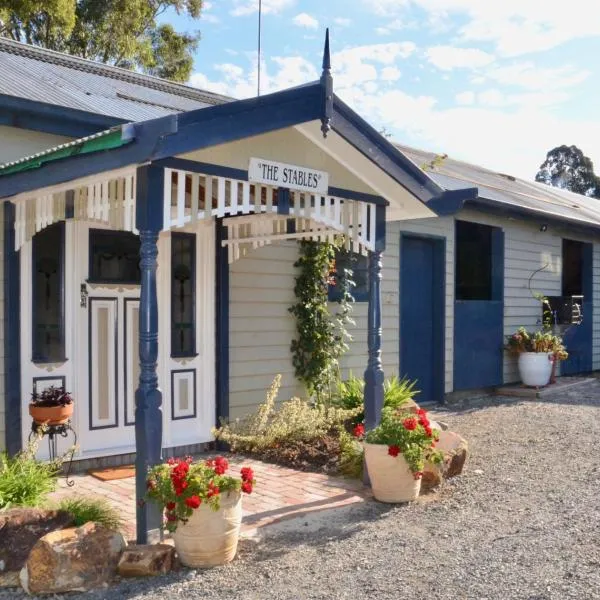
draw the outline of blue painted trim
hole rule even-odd
[[[124,313],[123,340],[124,348],[124,361],[127,361],[128,351],[128,338],[127,334],[128,326],[128,304],[132,302],[137,302],[139,307],[140,298],[135,298],[129,297],[123,299],[124,305],[123,309]],[[123,421],[125,426],[131,426],[135,425],[135,418],[132,422],[128,420],[128,399],[127,395],[128,379],[128,369],[124,367],[124,384],[123,388],[124,408],[124,416]]]
[[[405,316],[402,311],[403,304],[402,299],[403,291],[410,293],[411,283],[403,280],[402,264],[403,256],[402,247],[405,240],[414,239],[430,241],[434,244],[433,253],[433,279],[434,283],[433,300],[433,341],[436,357],[434,364],[434,379],[435,395],[439,403],[443,403],[445,396],[446,311],[446,259],[447,241],[446,237],[424,234],[417,234],[401,231],[400,236],[400,263],[399,286],[400,324],[399,357],[400,374],[405,374],[402,364],[402,358],[407,349],[402,349],[404,341],[402,334],[405,328],[404,324]],[[414,340],[407,340],[407,347],[414,343]]]
[[[4,94],[0,94],[0,124],[18,128],[37,131],[74,138],[84,137],[126,122],[126,120],[100,114],[75,109]]]
[[[61,380],[61,385],[66,391],[66,376],[62,375],[56,375],[54,376],[48,376],[34,377],[32,380],[32,390],[35,385],[37,388],[37,383],[41,381],[50,381]],[[38,391],[40,391],[38,387]]]
[[[248,180],[248,171],[215,164],[201,162],[173,157],[153,161],[155,166],[187,171],[187,172],[203,174],[246,181]]]
[[[118,301],[118,297],[89,297],[88,300],[88,396],[88,408],[89,414],[88,423],[90,431],[116,428],[119,426],[118,393]],[[92,336],[92,324],[93,312],[92,307],[94,301],[112,301],[115,306],[114,337],[114,359],[115,387],[114,391],[115,397],[114,401],[115,405],[115,424],[98,426],[94,425],[93,420],[93,399],[92,372],[95,367],[92,360],[93,339]]]
[[[462,210],[467,202],[471,202],[477,199],[478,195],[478,188],[467,188],[458,190],[445,190],[439,195],[433,198],[427,203],[427,207],[434,211],[439,216],[453,215]]]
[[[171,420],[174,421],[190,419],[193,419],[197,417],[197,392],[196,369],[180,369],[178,370],[171,370]],[[193,414],[184,416],[176,417],[175,414],[175,399],[174,395],[175,385],[175,374],[192,373],[193,375]]]
[[[17,453],[22,449],[22,425],[21,364],[20,356],[21,352],[20,318],[21,314],[20,305],[20,252],[15,251],[15,205],[7,201],[2,208],[4,233],[4,301],[3,314],[5,330],[4,335],[4,364],[5,404],[5,431],[6,449],[11,456]]]
[[[215,253],[216,263],[216,338],[215,342],[216,348],[216,407],[215,424],[219,427],[221,418],[228,419],[230,414],[229,399],[229,294],[229,268],[227,248],[222,246],[222,241],[227,239],[227,229],[223,223],[223,219],[219,218],[215,220],[216,233],[215,237],[216,241]]]
[[[60,231],[60,240],[58,251],[60,290],[60,309],[59,324],[61,351],[60,356],[48,358],[37,352],[35,334],[37,318],[36,305],[32,301],[31,312],[31,321],[32,329],[31,334],[32,362],[41,365],[50,363],[63,362],[67,360],[65,349],[65,260],[66,256],[65,247],[65,222],[62,221],[49,226],[43,230],[34,235],[32,239],[32,254],[31,263],[32,267],[31,280],[32,298],[36,297],[38,293],[36,282],[35,266],[37,261],[37,252],[38,254],[37,242],[40,236],[54,228]]]
[[[381,252],[385,251],[386,245],[386,211],[384,206],[379,205],[376,207],[376,211],[375,219],[376,217],[375,234],[375,250]]]
[[[196,290],[197,280],[197,275],[196,254],[197,250],[196,243],[196,233],[171,232],[171,259],[170,263],[171,267],[170,283],[171,317],[171,334],[170,338],[171,358],[189,358],[197,356],[197,338],[196,334],[197,322],[196,316],[197,300]],[[174,277],[173,268],[173,257],[172,240],[177,239],[189,239],[191,242],[191,254],[192,260],[191,269],[192,291],[192,348],[190,352],[186,353],[177,353],[173,352],[174,315],[173,302],[173,281]]]
[[[286,188],[278,188],[277,209],[277,215],[289,215],[290,211],[290,190]]]
[[[333,187],[330,186],[327,193],[331,196],[368,203],[385,206],[389,205],[389,202],[383,198],[383,197],[366,193],[349,190],[343,188]]]

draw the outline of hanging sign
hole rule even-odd
[[[329,173],[300,166],[287,164],[258,158],[250,158],[248,173],[249,182],[258,183],[287,188],[300,191],[310,192],[318,194],[327,195],[329,186]]]

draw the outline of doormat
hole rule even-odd
[[[135,476],[135,467],[132,465],[125,465],[125,466],[101,469],[92,469],[88,471],[88,474],[102,481],[110,481],[130,478]]]

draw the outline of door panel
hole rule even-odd
[[[420,392],[417,398],[418,402],[441,401],[444,393],[444,345],[443,340],[444,300],[444,290],[445,286],[443,270],[444,256],[444,243],[437,240],[425,238],[403,236],[401,242],[401,293],[400,308],[401,312],[400,339],[400,371],[402,375],[417,381],[416,387]]]
[[[124,375],[124,413],[125,425],[130,426],[135,424],[135,393],[139,380],[140,369],[139,356],[139,298],[124,298],[124,346],[125,364]]]

